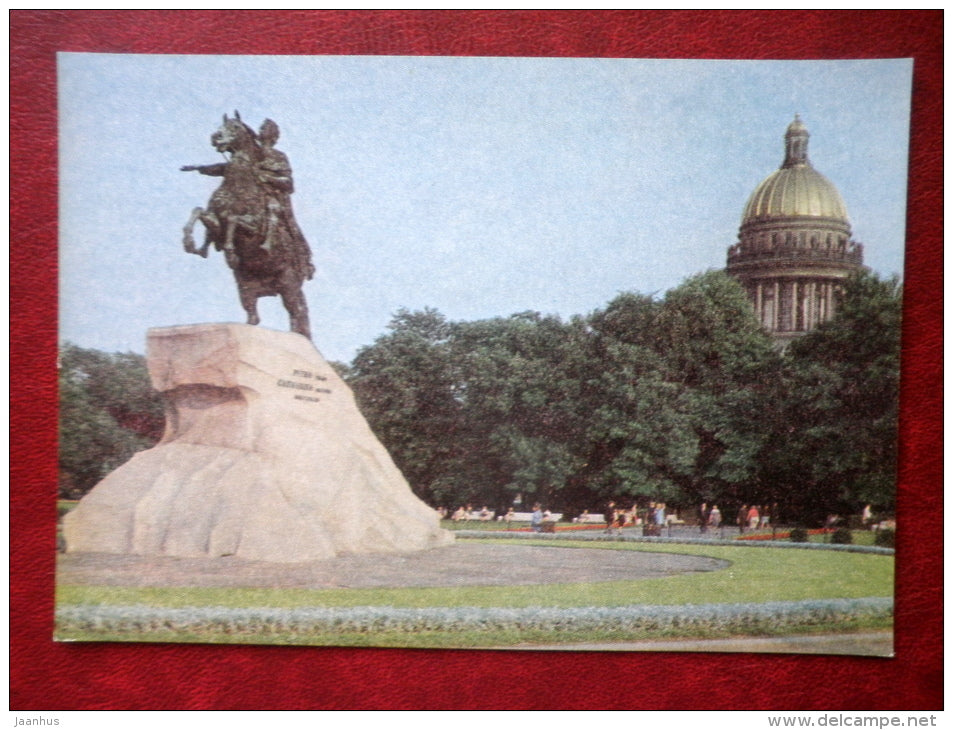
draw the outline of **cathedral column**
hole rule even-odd
[[[809,315],[806,321],[806,328],[809,330],[813,329],[817,323],[817,281],[811,281],[809,285],[808,310]]]
[[[812,311],[811,306],[813,300],[812,293],[813,282],[809,281],[804,282],[803,307],[803,329],[808,332],[811,328]]]
[[[798,331],[798,312],[799,308],[798,303],[798,284],[797,280],[791,281],[791,301],[790,314],[789,331]]]
[[[811,324],[812,312],[811,308],[812,300],[812,281],[807,281],[803,284],[802,307],[802,331],[809,331],[811,328]]]
[[[780,314],[781,305],[780,302],[780,282],[775,279],[774,286],[774,310],[772,314],[772,324],[771,328],[773,332],[777,332],[779,328]]]

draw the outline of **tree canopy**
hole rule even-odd
[[[863,273],[848,282],[836,317],[781,353],[758,323],[741,287],[723,271],[694,276],[659,299],[624,292],[598,311],[566,320],[533,312],[471,322],[449,322],[436,310],[397,313],[386,334],[359,353],[347,377],[367,418],[419,495],[434,505],[485,504],[497,509],[538,500],[564,512],[598,509],[606,500],[663,501],[686,508],[704,501],[725,505],[778,504],[792,519],[817,520],[826,512],[852,510],[869,501],[882,510],[893,509],[899,362],[900,284]]]
[[[726,516],[742,504],[778,504],[786,521],[815,522],[830,512],[858,511],[865,503],[887,512],[894,507],[899,380],[901,283],[864,272],[847,281],[834,318],[780,350],[760,326],[740,285],[721,271],[691,277],[659,298],[623,292],[597,311],[567,319],[531,312],[468,322],[450,322],[437,310],[397,311],[384,334],[358,352],[351,365],[335,367],[351,387],[366,418],[419,497],[434,506],[486,505],[497,510],[539,501],[556,512],[598,511],[609,499],[626,504],[662,501],[686,511],[703,502],[720,505]],[[162,433],[161,399],[151,389],[141,355],[107,354],[66,344],[61,350],[61,494],[80,495],[136,451],[153,445]]]

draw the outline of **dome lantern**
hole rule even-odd
[[[786,153],[784,162],[781,168],[788,168],[798,165],[810,165],[807,154],[808,142],[810,136],[806,128],[801,121],[799,115],[796,114],[794,120],[788,127],[785,136],[785,149]]]

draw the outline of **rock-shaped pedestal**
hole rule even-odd
[[[296,562],[328,558],[339,554],[414,551],[450,543],[453,536],[440,528],[436,512],[417,498],[360,413],[350,390],[304,336],[240,324],[211,324],[151,329],[148,334],[147,362],[153,386],[166,397],[166,432],[157,447],[141,452],[101,481],[63,521],[67,551],[198,557],[234,556],[255,561]]]

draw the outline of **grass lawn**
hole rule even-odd
[[[866,530],[851,530],[851,544],[862,546],[875,546],[877,532]],[[832,532],[825,533],[811,532],[808,536],[808,543],[831,544],[832,540]],[[761,541],[771,536],[771,532],[762,532],[753,536],[749,532],[743,536],[735,535],[732,539],[740,542],[751,541]],[[777,541],[790,542],[789,529],[778,530]]]
[[[416,608],[439,607],[562,607],[744,603],[840,598],[888,597],[893,595],[894,556],[808,550],[611,542],[601,543],[561,541],[507,540],[502,535],[499,543],[579,549],[626,550],[704,555],[732,562],[725,570],[649,579],[582,584],[386,589],[329,589],[158,588],[62,585],[57,587],[57,605],[145,605],[161,607],[270,607],[281,608],[382,606]],[[433,647],[508,646],[525,643],[558,641],[547,631],[538,635],[477,632],[473,635],[418,632],[411,634],[331,634],[303,637],[205,635],[200,637],[159,632],[146,635],[65,635],[58,633],[56,638],[76,640],[177,641]],[[633,638],[603,632],[561,633],[559,642],[621,641]],[[815,627],[815,632],[890,629],[889,621]],[[688,627],[677,635],[696,636],[699,632]]]
[[[267,606],[293,608],[303,606],[335,607],[381,605],[400,607],[459,606],[616,606],[633,604],[670,605],[714,603],[733,603],[883,596],[893,595],[893,556],[807,550],[684,545],[673,544],[569,542],[501,539],[499,543],[515,545],[675,553],[707,556],[731,561],[730,568],[713,572],[685,574],[662,578],[580,584],[555,584],[531,586],[478,586],[427,588],[369,589],[324,589],[168,588],[89,586],[58,586],[57,602],[78,603],[144,604],[170,607],[193,606]]]

